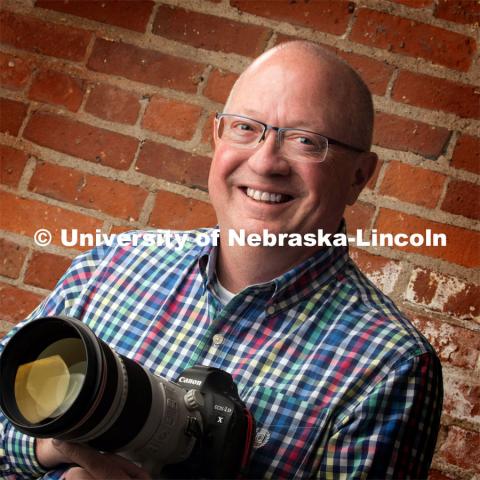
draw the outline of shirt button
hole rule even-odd
[[[222,344],[224,339],[223,335],[219,334],[215,334],[213,337],[213,344],[218,346]]]
[[[267,309],[266,310],[267,314],[271,315],[275,313],[275,307],[271,305],[272,306],[267,307]]]

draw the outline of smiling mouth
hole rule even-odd
[[[284,203],[289,201],[293,198],[289,195],[278,193],[272,193],[254,189],[249,187],[241,188],[247,196],[252,199],[256,201],[265,203],[276,204]]]

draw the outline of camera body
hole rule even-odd
[[[173,382],[151,374],[132,360],[117,353],[96,336],[84,323],[70,317],[56,316],[37,319],[26,324],[8,342],[0,358],[0,375],[2,382],[0,393],[0,407],[5,415],[17,429],[31,436],[43,438],[54,437],[62,440],[85,443],[100,451],[116,452],[140,464],[156,478],[239,478],[248,466],[255,432],[254,419],[241,400],[231,375],[219,369],[197,365],[186,370]]]
[[[127,458],[139,463],[153,475],[171,479],[178,478],[241,478],[248,464],[255,432],[255,424],[253,418],[238,395],[237,389],[230,374],[217,368],[195,365],[182,373],[173,384],[166,385],[163,378],[152,376],[152,390],[158,390],[157,395],[165,394],[165,409],[162,422],[147,420],[146,424],[156,425],[157,429],[152,435],[145,431],[144,440],[136,436],[134,441],[122,448],[121,454]],[[179,423],[177,408],[178,390],[171,385],[177,385],[184,391],[183,400],[189,413],[182,429],[176,428]],[[97,442],[89,441],[90,446],[98,447]],[[172,441],[173,437],[178,437],[176,446]],[[184,448],[177,448],[183,440]]]
[[[186,370],[177,378],[176,383],[183,388],[188,390],[185,397],[188,408],[199,412],[202,420],[202,426],[200,430],[194,420],[189,423],[188,428],[197,441],[189,457],[183,462],[169,465],[163,470],[169,478],[176,478],[195,477],[199,472],[203,472],[202,476],[206,478],[231,478],[234,473],[241,477],[244,469],[247,467],[255,434],[255,425],[253,417],[240,399],[231,375],[217,368],[201,366],[197,365]]]

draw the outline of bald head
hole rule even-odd
[[[282,81],[282,72],[297,73],[298,80],[293,87],[291,81],[288,88],[294,88],[321,91],[321,102],[316,95],[318,114],[329,128],[324,133],[336,139],[366,151],[370,150],[373,130],[373,106],[370,91],[358,74],[345,62],[329,51],[313,43],[305,41],[293,41],[284,43],[267,51],[255,60],[241,75],[233,87],[225,107],[227,112],[239,89],[247,88],[264,69],[278,67],[278,81]]]

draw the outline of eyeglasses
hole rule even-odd
[[[240,148],[251,149],[256,148],[266,137],[268,130],[276,131],[276,145],[288,159],[302,162],[319,163],[325,160],[329,144],[336,145],[358,152],[363,152],[363,150],[314,132],[300,129],[276,127],[241,115],[222,113],[216,113],[216,128],[217,136],[220,140]]]

